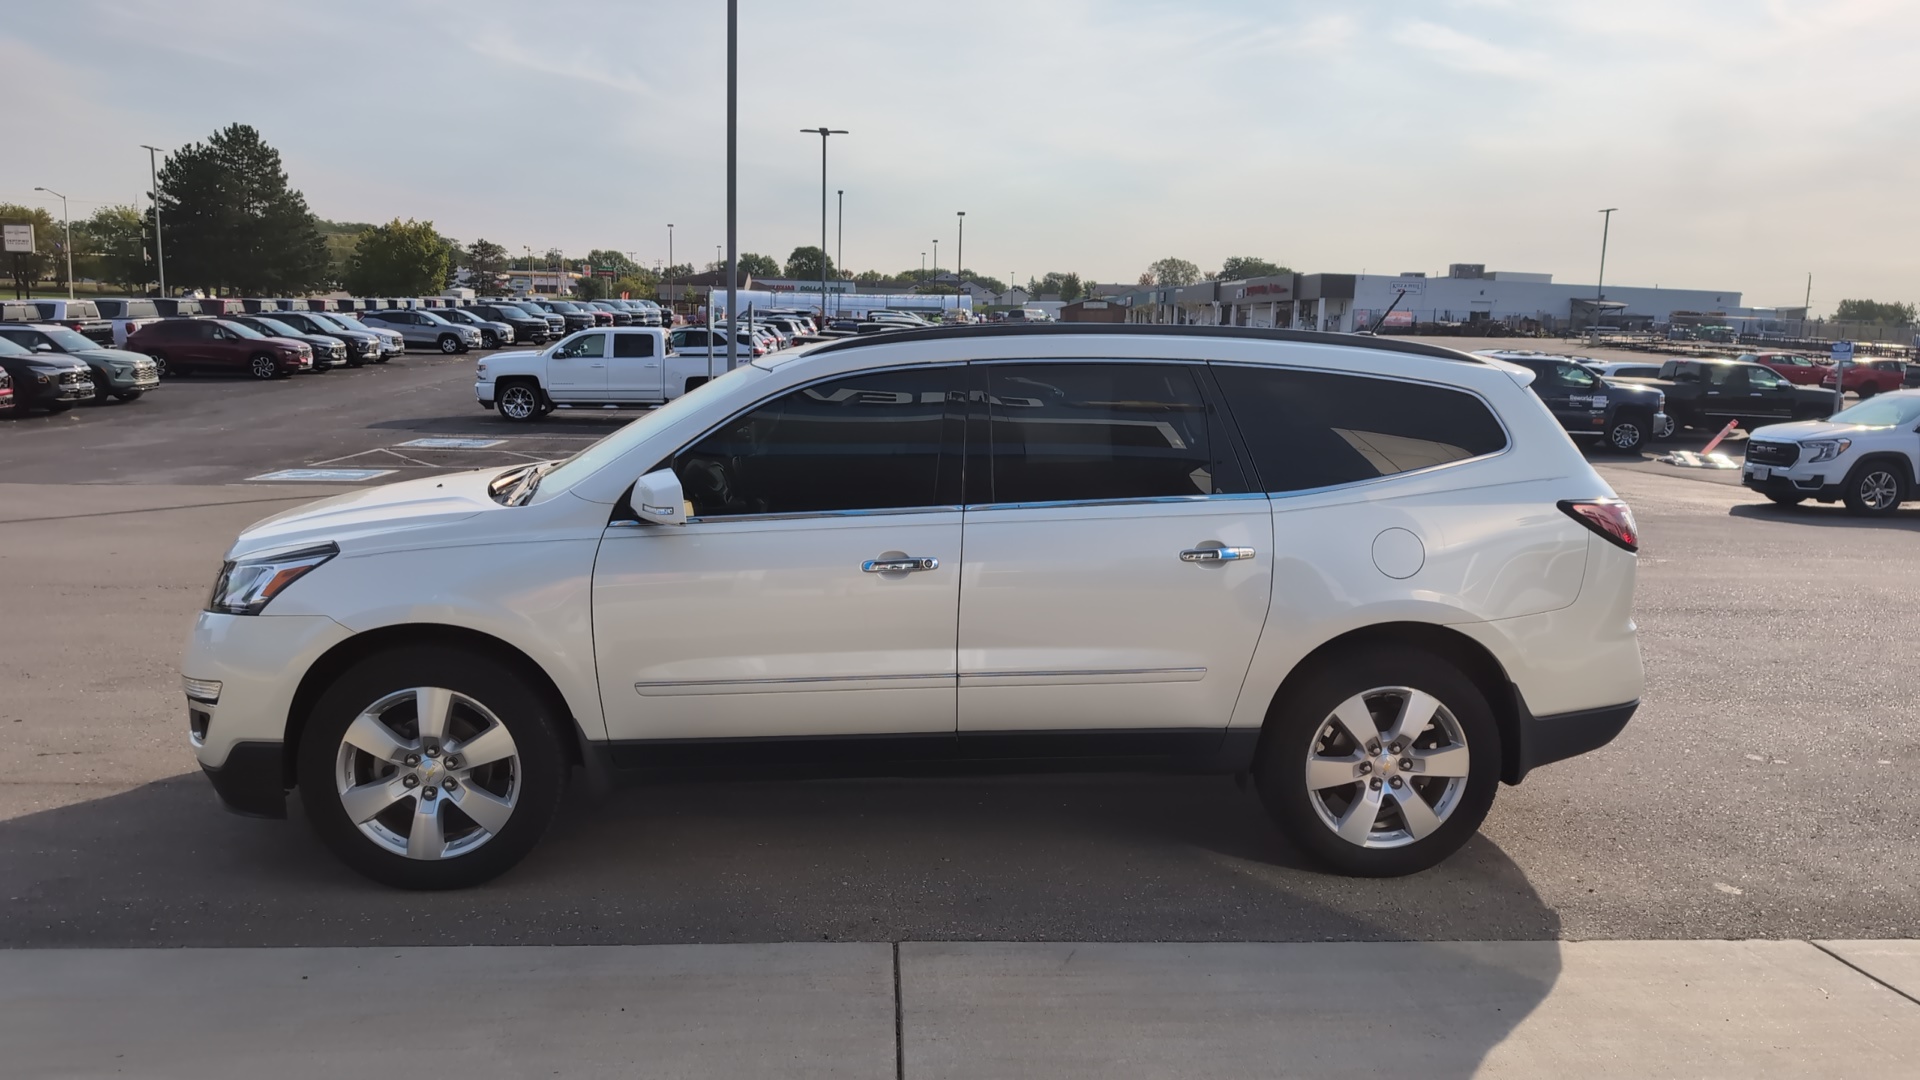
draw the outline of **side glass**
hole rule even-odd
[[[672,464],[696,517],[916,508],[956,503],[959,462],[948,446],[957,447],[958,418],[949,420],[948,387],[957,369],[946,367],[869,373],[818,384],[781,396],[733,419],[675,457]]]
[[[601,358],[605,356],[605,334],[584,334],[554,351],[554,359],[583,358]]]

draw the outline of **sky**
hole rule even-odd
[[[1810,275],[1816,312],[1846,297],[1920,302],[1920,4],[1909,0],[1447,0],[1345,3],[1029,0],[940,4],[740,0],[739,247],[779,258],[820,238],[820,139],[799,129],[830,125],[828,187],[845,193],[844,265],[890,272],[953,259],[960,210],[968,269],[1020,281],[1057,269],[1099,281],[1132,281],[1155,259],[1176,255],[1213,270],[1229,255],[1257,255],[1305,272],[1442,273],[1453,261],[1590,283],[1599,269],[1602,207],[1614,207],[1606,257],[1609,283],[1741,291],[1748,305],[1798,305]],[[10,2],[0,33],[11,116],[36,117],[0,155],[0,201],[60,207],[33,187],[66,191],[74,214],[145,198],[148,144],[178,148],[235,121],[258,127],[316,213],[334,220],[430,219],[444,235],[520,249],[629,250],[646,265],[674,258],[703,265],[725,241],[725,5],[718,0],[574,0],[563,6],[464,0]]]

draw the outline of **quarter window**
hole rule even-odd
[[[958,418],[948,416],[947,397],[953,367],[862,374],[819,384],[789,393],[739,416],[674,458],[673,465],[695,517],[913,508],[957,503],[958,463],[947,447],[957,445]]]
[[[1449,388],[1368,376],[1232,365],[1214,365],[1216,373],[1265,490],[1276,492],[1308,490],[1373,479],[1498,452],[1507,445],[1505,433],[1489,408],[1476,396]]]
[[[614,358],[637,358],[653,356],[652,336],[642,333],[615,334],[614,343]]]
[[[1226,440],[1219,438],[1193,366],[1154,364],[1015,364],[986,366],[992,503],[1135,499],[1222,494],[1246,491],[1240,469]]]

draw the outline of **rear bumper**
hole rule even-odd
[[[1624,704],[1540,717],[1532,716],[1516,687],[1517,725],[1512,734],[1514,755],[1506,764],[1504,779],[1509,783],[1519,783],[1533,769],[1593,751],[1612,741],[1627,724],[1640,704],[1638,700]]]

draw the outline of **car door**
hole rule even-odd
[[[656,402],[665,400],[663,358],[655,354],[654,339],[650,333],[630,332],[613,332],[607,369],[607,399],[616,402]]]
[[[779,394],[734,416],[672,455],[690,511],[685,525],[610,525],[596,560],[592,605],[596,654],[610,736],[616,740],[681,740],[873,735],[952,736],[955,723],[956,622],[961,568],[960,406],[947,404],[961,365],[839,376]]]
[[[1791,383],[1777,372],[1761,366],[1747,366],[1742,368],[1747,382],[1746,404],[1739,414],[1757,419],[1791,419],[1793,414],[1794,395]]]
[[[607,400],[608,386],[607,353],[607,334],[603,332],[578,333],[549,352],[547,367],[547,392],[554,401],[598,402]]]
[[[1084,361],[978,363],[969,426],[969,473],[959,631],[959,728],[963,742],[1041,731],[1083,736],[1157,731],[1205,739],[1228,723],[1268,609],[1273,557],[1268,499],[1249,490],[1220,414],[1210,401],[1203,364]]]
[[[216,369],[230,371],[245,371],[249,355],[249,340],[241,338],[237,333],[212,321],[199,321],[198,326],[197,344],[202,351],[203,360],[195,361]]]

